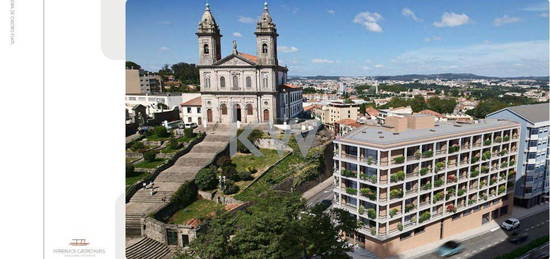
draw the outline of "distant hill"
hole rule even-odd
[[[371,77],[377,80],[396,80],[409,81],[417,79],[418,80],[432,80],[434,79],[447,80],[468,79],[466,80],[479,79],[516,79],[543,80],[548,80],[548,77],[538,76],[516,77],[499,77],[483,76],[470,73],[442,73],[440,74],[412,74],[389,76],[377,76]],[[338,80],[341,76],[290,76],[289,79],[305,79],[328,80]]]

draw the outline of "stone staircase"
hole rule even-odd
[[[127,214],[126,217],[126,235],[129,236],[141,236],[141,215],[133,214]]]
[[[156,191],[154,195],[152,196],[151,197],[150,190],[151,189],[143,189],[143,188],[138,191],[132,196],[131,201],[135,202],[152,203],[163,203],[163,198],[166,197],[166,201],[168,201],[172,193],[173,192],[167,191]]]
[[[171,252],[170,248],[166,245],[154,240],[146,237],[138,242],[126,248],[126,259],[168,259]]]

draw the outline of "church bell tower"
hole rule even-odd
[[[269,13],[267,1],[264,4],[264,9],[262,15],[257,23],[255,35],[256,35],[256,42],[258,62],[261,65],[278,65],[277,54],[277,39],[278,35],[276,30],[276,26],[273,22],[271,17]]]
[[[197,32],[199,49],[199,65],[211,65],[217,61],[221,59],[221,36],[220,31],[218,26],[210,10],[209,4],[207,3],[203,14],[199,23]]]

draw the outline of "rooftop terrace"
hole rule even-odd
[[[394,146],[398,146],[442,139],[486,132],[486,131],[510,128],[518,126],[519,124],[509,121],[493,119],[484,119],[470,124],[466,123],[444,122],[437,122],[433,128],[417,129],[407,129],[401,132],[397,132],[391,128],[380,126],[367,126],[354,130],[347,135],[336,138],[337,141],[376,147],[381,148],[388,148]]]

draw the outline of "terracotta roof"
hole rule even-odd
[[[257,63],[257,56],[252,55],[245,53],[238,53],[238,55],[246,59],[255,63]]]
[[[317,108],[321,108],[320,107],[319,105],[310,105],[305,107],[304,106],[304,111],[307,111],[312,110]]]
[[[283,84],[283,88],[285,88],[295,90],[302,89],[298,86],[297,86],[290,84]]]
[[[199,226],[201,222],[200,220],[196,218],[191,218],[193,219],[188,220],[185,224],[190,226],[194,228],[198,227]]]
[[[181,104],[181,106],[200,106],[202,105],[201,98],[202,97],[197,97],[195,98],[190,100],[186,102]]]
[[[445,117],[441,114],[432,110],[427,109],[423,110],[417,113],[422,114],[431,115],[439,118],[443,118]]]
[[[366,107],[365,111],[367,111],[365,112],[371,116],[378,116],[380,112],[376,109],[372,107]]]
[[[356,121],[352,119],[348,119],[350,118],[346,119],[343,119],[336,122],[337,123],[342,125],[346,125],[354,127],[358,127],[362,125]]]

